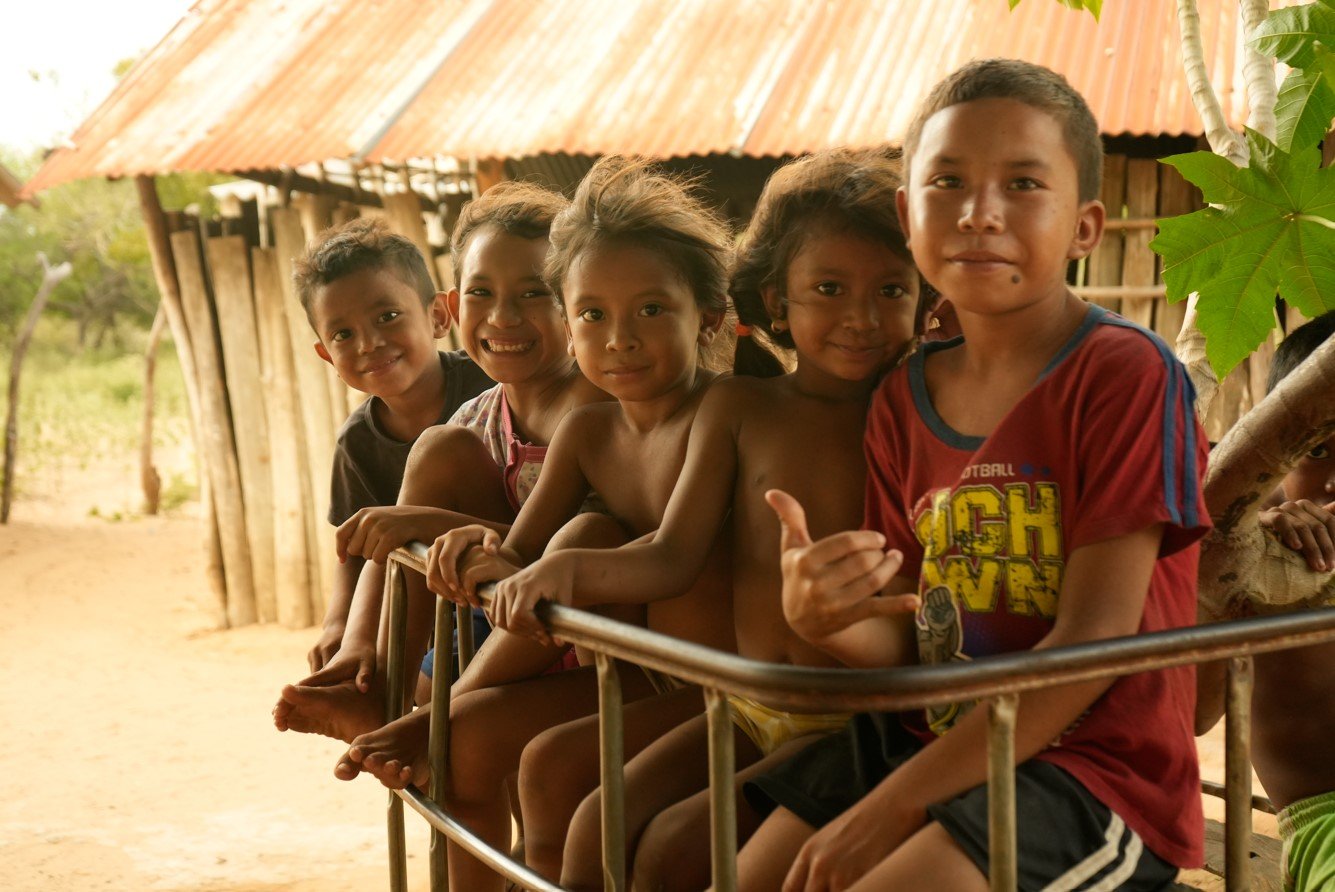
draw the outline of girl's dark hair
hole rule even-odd
[[[790,350],[794,347],[790,331],[776,331],[762,297],[763,290],[772,286],[785,298],[787,269],[805,237],[814,231],[847,232],[884,244],[911,264],[912,260],[896,214],[895,194],[902,182],[898,160],[885,152],[833,149],[800,158],[776,170],[766,183],[752,217],[737,246],[729,291],[740,324],[750,329],[750,335],[738,337],[733,372],[768,378],[786,372],[780,360],[759,341],[759,332],[773,345]]]
[[[548,237],[555,217],[568,206],[568,201],[560,193],[529,182],[519,181],[505,181],[495,185],[463,206],[459,218],[454,227],[451,242],[451,255],[457,279],[461,274],[461,262],[469,239],[479,228],[493,226],[508,234],[527,239]]]
[[[726,309],[730,234],[722,218],[695,195],[689,182],[666,173],[641,160],[610,155],[598,161],[580,183],[571,202],[552,224],[544,279],[564,306],[563,284],[575,260],[587,251],[611,243],[641,245],[657,252],[676,270],[702,309],[721,313]]]

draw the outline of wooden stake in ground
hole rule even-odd
[[[3,491],[0,497],[0,523],[7,523],[12,501],[17,445],[17,425],[20,372],[25,353],[38,319],[48,300],[50,293],[60,282],[71,274],[72,268],[69,262],[65,262],[56,267],[51,267],[45,255],[39,252],[37,256],[44,270],[42,281],[16,340],[11,359],[9,381],[3,475]]]
[[[144,513],[151,516],[158,513],[160,502],[161,478],[153,462],[153,436],[155,376],[157,354],[166,322],[165,306],[159,303],[150,332],[145,354],[144,410],[141,433],[140,466],[141,480],[144,496]]]

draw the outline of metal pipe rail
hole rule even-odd
[[[739,693],[782,709],[814,711],[900,711],[968,700],[989,701],[990,884],[994,892],[1013,892],[1017,886],[1014,796],[1014,731],[1019,693],[1030,690],[1221,659],[1229,660],[1226,705],[1225,864],[1228,891],[1249,889],[1249,852],[1252,808],[1269,802],[1252,797],[1249,744],[1252,654],[1335,641],[1335,608],[1191,627],[1048,649],[992,656],[963,663],[868,670],[826,669],[765,663],[714,650],[572,608],[543,603],[537,612],[553,635],[595,651],[599,684],[602,808],[605,891],[625,892],[624,791],[620,686],[612,660],[624,659],[701,686],[705,693],[709,738],[713,889],[728,892],[736,890],[734,760],[730,710],[724,692]],[[455,611],[451,602],[437,598],[430,740],[431,796],[412,787],[391,793],[388,819],[391,889],[400,892],[407,888],[402,806],[405,800],[432,825],[431,889],[447,890],[445,851],[447,837],[507,879],[539,892],[560,892],[560,888],[479,839],[444,811],[450,680],[450,647]],[[402,567],[424,573],[425,545],[412,543],[392,553],[386,583],[389,623],[387,721],[401,716],[406,708],[403,666],[407,595]],[[469,608],[459,607],[460,663],[461,670],[472,656]],[[478,592],[489,601],[492,586]]]

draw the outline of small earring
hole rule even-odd
[[[772,329],[776,332],[782,332],[787,330],[788,326],[786,322],[782,319],[777,319],[772,322]]]
[[[926,327],[928,331],[937,329],[941,327],[941,322],[939,318],[932,314],[928,319]]]

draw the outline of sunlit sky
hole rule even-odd
[[[114,87],[113,69],[121,59],[136,58],[154,46],[191,7],[195,0],[134,0],[125,4],[99,0],[0,0],[0,34],[4,34],[0,63],[0,143],[24,150],[53,145],[69,135]]]

